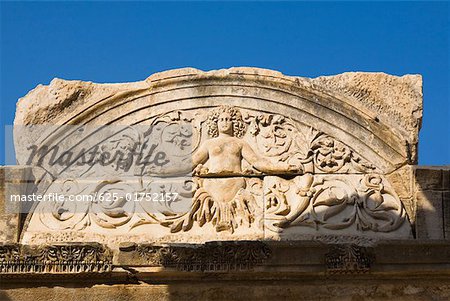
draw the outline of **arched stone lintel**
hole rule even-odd
[[[134,84],[129,90],[119,85],[112,85],[117,91],[109,91],[108,95],[98,99],[88,98],[74,101],[70,111],[52,118],[50,113],[47,122],[54,122],[58,124],[134,124],[171,110],[180,109],[189,110],[198,107],[210,107],[227,103],[245,108],[280,114],[329,134],[353,148],[363,157],[373,157],[373,163],[385,173],[391,172],[400,166],[416,160],[414,139],[409,142],[402,132],[402,127],[392,127],[381,118],[379,112],[374,112],[360,103],[354,101],[339,91],[331,91],[310,79],[284,76],[275,71],[249,68],[235,68],[210,72],[204,72],[189,68],[155,74],[145,81],[147,86]],[[16,122],[28,120],[21,115],[26,112],[17,111]]]

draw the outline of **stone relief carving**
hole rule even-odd
[[[329,253],[326,254],[325,259],[327,271],[330,274],[355,274],[368,273],[374,260],[374,257],[371,252],[369,248],[359,246],[355,245],[347,245],[333,245],[330,249]]]
[[[56,230],[84,230],[94,224],[99,227],[112,230],[120,228],[127,232],[145,225],[154,225],[168,228],[171,233],[190,231],[194,225],[201,228],[206,224],[211,224],[217,232],[227,231],[232,235],[238,227],[265,229],[277,234],[290,227],[336,230],[354,227],[357,231],[394,232],[408,220],[401,202],[393,191],[385,186],[386,180],[377,173],[377,168],[358,155],[349,147],[330,136],[280,115],[256,112],[231,106],[220,106],[207,110],[172,111],[152,118],[150,132],[138,133],[132,130],[124,131],[101,144],[102,148],[129,150],[139,154],[151,147],[152,143],[170,153],[171,162],[167,164],[143,164],[133,168],[131,163],[125,158],[114,165],[106,165],[102,171],[104,178],[86,183],[75,177],[51,184],[47,191],[64,191],[76,194],[90,194],[96,196],[93,202],[87,203],[60,202],[38,205],[30,223],[36,223],[36,218],[46,228]],[[160,203],[128,202],[126,194],[154,193],[177,192],[179,200]],[[119,197],[111,202],[103,202],[97,197],[106,191],[116,191]],[[165,174],[171,175],[169,183],[157,177]],[[92,176],[90,168],[80,174]],[[182,175],[194,175],[188,179]]]
[[[310,127],[304,127],[300,128],[300,124],[295,124],[295,122],[283,116],[271,114],[256,114],[248,112],[245,119],[249,124],[249,130],[254,142],[261,154],[267,157],[286,162],[292,166],[296,166],[299,171],[306,172],[315,173],[358,172],[356,173],[375,171],[375,167],[360,157],[348,147],[333,138]]]
[[[359,172],[367,172],[372,171],[376,168],[371,164],[366,162],[346,146],[332,138],[321,133],[318,133],[312,143],[310,147],[312,154],[312,159],[315,169],[325,173],[333,173],[341,171],[348,172],[354,171]]]
[[[258,155],[246,141],[241,139],[246,131],[246,125],[238,108],[222,106],[212,111],[207,117],[206,128],[209,138],[202,143],[193,155],[194,174],[202,178],[198,181],[193,198],[193,203],[190,211],[182,215],[168,218],[162,225],[169,225],[172,232],[185,231],[190,230],[195,220],[201,226],[207,222],[212,222],[218,232],[228,230],[232,232],[240,225],[251,226],[254,221],[262,216],[262,212],[259,208],[252,191],[253,186],[262,186],[259,179],[247,179],[235,176],[252,172],[248,170],[242,171],[243,159],[251,166],[260,172],[295,172],[295,166],[282,162],[274,163]]]
[[[259,179],[233,178],[201,178],[197,179],[197,186],[193,197],[191,209],[187,212],[180,215],[167,216],[161,224],[170,228],[171,232],[189,231],[195,221],[201,228],[206,223],[210,222],[214,225],[217,232],[229,230],[232,234],[237,227],[250,227],[254,225],[258,226],[259,221],[263,215],[263,211],[257,199],[261,197],[259,192],[262,187],[262,181]]]
[[[112,268],[112,253],[102,245],[93,243],[91,244],[71,244],[49,245],[43,245],[36,247],[13,245],[0,245],[0,274],[29,273],[101,273],[110,272]]]
[[[172,267],[182,271],[200,271],[205,272],[250,270],[256,265],[261,264],[268,260],[272,255],[272,251],[266,244],[256,241],[248,241],[244,242],[224,242],[216,243],[212,242],[200,245],[182,246],[161,246],[145,244],[135,245],[130,247],[120,248],[121,251],[128,252],[136,252],[146,265],[152,265],[168,267]]]
[[[310,227],[318,230],[322,228],[336,230],[351,228],[359,232],[369,231],[380,232],[389,232],[394,231],[401,227],[407,219],[406,212],[400,200],[390,188],[385,187],[382,176],[375,174],[356,176],[316,176],[308,175],[298,176],[292,180],[287,180],[277,177],[271,177],[267,179],[264,193],[266,202],[266,214],[265,218],[267,228],[275,232],[281,232],[283,228],[298,226]]]

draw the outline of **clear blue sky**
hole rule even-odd
[[[327,2],[289,2],[279,3],[257,2],[250,3],[238,2],[219,3],[213,2],[174,3],[142,2],[105,3],[69,2],[53,3],[1,2],[1,126],[13,123],[16,101],[40,83],[47,84],[55,77],[66,79],[78,79],[97,82],[125,82],[142,80],[154,72],[189,66],[205,70],[225,68],[233,66],[253,66],[278,70],[285,74],[312,77],[341,73],[347,71],[380,71],[397,75],[421,73],[424,80],[424,116],[420,139],[419,163],[425,165],[450,164],[449,52],[449,5],[445,2],[390,2],[386,3],[358,2],[345,3]],[[1,130],[0,165],[4,162],[3,130]]]

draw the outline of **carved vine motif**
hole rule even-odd
[[[231,242],[209,243],[202,245],[180,246],[165,246],[143,245],[138,245],[135,251],[145,260],[147,264],[168,267],[172,267],[182,271],[206,271],[210,272],[219,271],[230,271],[247,270],[251,269],[256,265],[263,263],[271,257],[272,253],[269,247],[265,243],[254,241],[247,241],[245,242]]]
[[[150,148],[152,142],[170,155],[172,162],[167,165],[144,165],[133,169],[128,160],[102,169],[100,179],[83,184],[77,177],[66,179],[59,187],[54,183],[47,192],[62,191],[73,194],[86,194],[95,196],[92,202],[73,202],[65,201],[38,205],[36,212],[41,224],[53,230],[82,230],[92,225],[108,229],[126,228],[130,230],[146,224],[155,224],[169,228],[172,233],[191,230],[195,225],[202,227],[207,224],[212,224],[216,232],[225,231],[234,233],[237,228],[258,226],[258,219],[262,217],[264,208],[269,230],[278,231],[290,226],[303,225],[333,229],[341,229],[356,224],[359,229],[386,232],[395,230],[405,219],[406,215],[400,202],[387,205],[386,198],[393,193],[385,189],[380,179],[373,177],[357,188],[342,182],[335,184],[314,182],[314,174],[333,173],[370,173],[376,169],[357,155],[352,149],[331,137],[312,129],[302,131],[296,122],[283,116],[265,113],[259,114],[247,110],[229,106],[219,106],[205,112],[175,111],[153,117],[150,130],[143,134],[133,130],[103,143],[102,147],[112,151],[133,149],[134,154]],[[181,203],[174,202],[154,203],[128,201],[127,194],[169,191],[177,192],[182,202],[190,202],[189,207],[181,211],[173,208]],[[267,175],[301,175],[295,194],[299,201],[294,206],[287,195],[290,186],[274,183],[267,187],[263,202],[260,192]],[[155,185],[154,175],[196,175],[188,183]],[[99,197],[106,192],[116,192],[119,198],[105,202]],[[339,221],[341,213],[347,216]],[[90,169],[82,173],[89,176]],[[137,150],[135,140],[139,141]]]
[[[92,183],[92,200],[81,202],[75,202],[67,198],[61,201],[42,203],[35,212],[41,223],[51,229],[60,230],[72,229],[82,230],[93,224],[108,229],[114,229],[126,225],[131,229],[146,224],[160,224],[166,217],[173,217],[180,209],[174,211],[173,203],[182,204],[191,203],[195,181],[189,178],[171,178],[167,180],[155,178],[144,179],[139,178],[131,178],[114,179]],[[70,186],[65,192],[74,195],[87,193],[77,186],[83,186],[74,179],[63,181],[59,187],[64,188]],[[177,199],[173,198],[162,201],[154,201],[143,198],[149,192],[151,197],[177,193]],[[187,208],[182,210],[186,212]]]
[[[359,156],[349,147],[329,136],[312,128],[308,131],[302,133],[293,121],[279,115],[268,114],[252,115],[250,114],[246,116],[246,121],[250,123],[249,128],[249,132],[253,136],[258,149],[264,156],[276,158],[294,165],[301,166],[300,170],[307,172],[316,173],[359,172],[363,173],[375,170],[374,166],[363,159]]]
[[[369,248],[352,245],[334,245],[326,255],[325,260],[326,264],[327,272],[331,274],[351,274],[368,273],[374,260],[374,256],[371,253]]]
[[[265,114],[261,114],[256,116],[248,115],[246,119],[250,123],[249,130],[250,134],[256,139],[258,148],[265,155],[270,157],[279,156],[288,152],[293,142],[293,135],[295,135],[295,126],[284,117],[279,115]]]
[[[88,245],[60,245],[40,246],[36,248],[20,247],[17,245],[0,245],[0,274],[29,273],[99,273],[110,272],[112,268],[112,254],[109,250],[102,246],[97,244],[92,244]]]
[[[125,224],[129,222],[134,213],[135,202],[127,202],[125,194],[141,190],[141,183],[134,181],[125,181],[118,179],[106,180],[91,184],[91,191],[92,199],[88,201],[73,201],[69,199],[69,195],[79,195],[86,194],[87,187],[80,183],[75,179],[67,179],[57,187],[65,192],[66,199],[60,201],[43,203],[37,210],[38,215],[41,222],[48,227],[54,229],[76,229],[81,230],[94,223],[102,227],[112,229]],[[106,200],[112,193],[116,193],[116,199]]]
[[[177,111],[173,111],[159,116],[153,120],[148,132],[145,135],[145,139],[143,147],[145,151],[151,145],[158,145],[158,150],[164,152],[169,160],[167,163],[158,167],[153,164],[145,164],[139,175],[150,175],[173,174],[178,172],[186,174],[190,172],[192,167],[192,153],[199,147],[201,131],[200,125],[203,120],[195,119],[189,112]]]
[[[314,167],[323,172],[328,173],[334,173],[340,171],[348,164],[355,170],[359,172],[367,172],[375,169],[375,167],[365,161],[345,145],[326,135],[322,134],[318,134],[315,139],[311,142],[310,155],[314,163]]]
[[[296,192],[297,206],[293,209],[286,197],[287,188],[281,189],[282,184],[274,184],[265,191],[265,197],[269,202],[266,209],[269,214],[266,218],[269,222],[268,228],[276,232],[280,232],[282,228],[293,226],[306,226],[318,229],[322,228],[334,230],[338,230],[353,227],[360,231],[389,232],[394,231],[403,225],[406,219],[406,212],[401,202],[392,191],[384,187],[380,175],[370,174],[364,176],[356,186],[342,179],[323,178],[313,183],[313,177],[309,175],[302,176],[296,183]],[[284,204],[284,210],[273,210],[280,207],[280,202]]]

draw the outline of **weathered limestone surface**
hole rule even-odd
[[[403,301],[444,300],[450,298],[450,288],[447,280],[436,281],[422,280],[397,280],[386,282],[352,280],[350,285],[339,280],[333,281],[322,280],[318,282],[310,282],[303,280],[294,282],[285,283],[281,281],[269,282],[261,282],[249,281],[244,284],[240,282],[221,282],[209,284],[203,283],[178,283],[174,285],[126,284],[120,284],[108,286],[102,285],[95,285],[91,287],[68,288],[56,287],[39,287],[23,289],[14,288],[0,292],[0,298],[5,301],[14,300],[31,300],[40,301],[75,300],[79,299],[97,301],[109,300],[114,301],[137,300],[247,300],[251,299],[262,300],[287,299],[292,300],[399,300]]]
[[[38,86],[18,102],[15,121],[15,145],[17,162],[27,167],[1,167],[6,176],[0,179],[0,206],[0,300],[59,300],[63,299],[110,300],[219,300],[242,299],[369,300],[447,300],[450,296],[450,167],[416,167],[418,138],[422,116],[422,80],[420,75],[393,76],[381,73],[352,72],[313,79],[289,76],[270,70],[241,67],[205,72],[191,68],[162,72],[136,83],[104,84],[56,79],[47,86]],[[53,193],[92,196],[91,202],[34,202],[19,213],[2,211],[10,193],[49,195]],[[139,193],[163,195],[177,193],[177,202],[170,198],[159,202],[135,202],[128,198]],[[162,151],[170,160],[155,160],[139,165],[134,160],[134,155]],[[51,159],[53,146],[81,155],[73,160]],[[127,160],[101,162],[102,152],[131,154]],[[86,164],[86,158],[92,148],[101,152],[93,154],[94,164]],[[109,203],[100,196],[107,194],[120,196]],[[30,157],[30,144],[43,152]]]
[[[23,194],[27,192],[28,183],[27,179],[30,178],[31,172],[30,167],[18,166],[0,166],[0,242],[9,243],[17,243],[20,235],[21,222],[20,218],[21,206],[26,205],[19,202],[12,202],[8,201],[7,196],[14,194]]]
[[[306,124],[315,126],[331,136],[338,134],[341,141],[350,145],[360,153],[365,150],[365,156],[375,156],[374,160],[386,161],[380,167],[387,171],[391,171],[400,165],[417,162],[416,146],[421,123],[422,109],[422,86],[421,75],[411,75],[397,77],[380,73],[346,73],[336,76],[313,79],[285,76],[278,72],[264,69],[239,67],[223,70],[205,72],[191,68],[173,70],[154,74],[142,82],[118,84],[96,84],[77,81],[53,80],[49,86],[39,86],[18,101],[15,125],[48,124],[100,124],[142,122],[152,116],[176,109],[199,107],[209,107],[222,104],[236,105],[259,110],[277,111]],[[16,137],[19,149],[28,142]]]
[[[446,167],[436,167],[428,168],[419,166],[415,168],[415,180],[414,184],[417,202],[418,206],[417,211],[417,223],[416,228],[418,239],[450,239],[450,202],[449,198],[450,188],[450,168]]]
[[[400,131],[412,145],[412,157],[417,157],[418,132],[420,128],[422,119],[422,79],[420,75],[407,75],[400,77],[393,76],[382,73],[349,72],[334,76],[325,76],[314,79],[332,90],[350,96],[355,102],[363,103],[363,105],[379,113],[378,118],[384,122],[393,126],[395,131]]]
[[[62,126],[73,125],[123,125],[158,126],[162,136],[177,129],[190,127],[188,136],[195,178],[191,209],[177,216],[172,209],[144,209],[148,215],[118,218],[110,209],[94,216],[89,209],[68,219],[39,205],[34,212],[28,215],[22,239],[24,243],[41,243],[73,236],[83,240],[93,239],[117,245],[125,233],[130,241],[148,241],[199,242],[228,239],[298,239],[306,235],[349,234],[385,238],[413,238],[411,223],[415,222],[414,192],[408,187],[394,187],[388,182],[402,179],[401,172],[408,173],[408,165],[417,161],[416,147],[422,107],[421,77],[412,75],[399,77],[378,73],[348,73],[336,76],[313,79],[285,76],[278,72],[254,68],[236,68],[206,72],[188,68],[154,74],[142,82],[119,84],[97,84],[74,81],[55,80],[48,86],[39,86],[18,102],[15,125],[60,125],[61,129],[34,130],[27,135],[16,132],[15,136],[18,162],[34,164],[22,150],[34,140],[39,145],[63,145],[68,149],[76,149],[80,138]],[[52,178],[71,177],[75,179],[89,171],[47,165],[48,176]],[[137,174],[103,167],[105,176],[131,177]],[[119,136],[115,141],[137,141],[142,137],[131,134]],[[40,186],[41,191],[57,191],[56,182]],[[110,150],[127,149],[126,145],[109,144]],[[152,176],[151,171],[144,170],[137,176],[144,177]],[[168,145],[164,149],[175,149],[176,145]],[[279,181],[269,177],[282,175]],[[95,191],[95,186],[82,191]],[[134,187],[140,191],[145,187]]]
[[[435,241],[418,244],[412,241],[390,241],[367,247],[313,242],[252,242],[218,242],[200,246],[184,245],[157,246],[153,245],[123,245],[116,255],[115,263],[111,266],[111,252],[97,244],[81,245],[74,244],[45,247],[22,247],[21,256],[29,255],[22,263],[34,260],[33,256],[44,256],[46,264],[36,267],[30,272],[25,265],[19,270],[0,273],[2,296],[7,300],[30,300],[34,298],[43,298],[45,292],[50,299],[83,297],[88,300],[100,300],[109,296],[114,300],[134,300],[145,296],[145,300],[209,300],[213,298],[221,300],[256,298],[266,300],[276,297],[300,300],[340,300],[355,299],[368,300],[380,299],[387,300],[446,300],[449,296],[449,244],[442,241]]]

